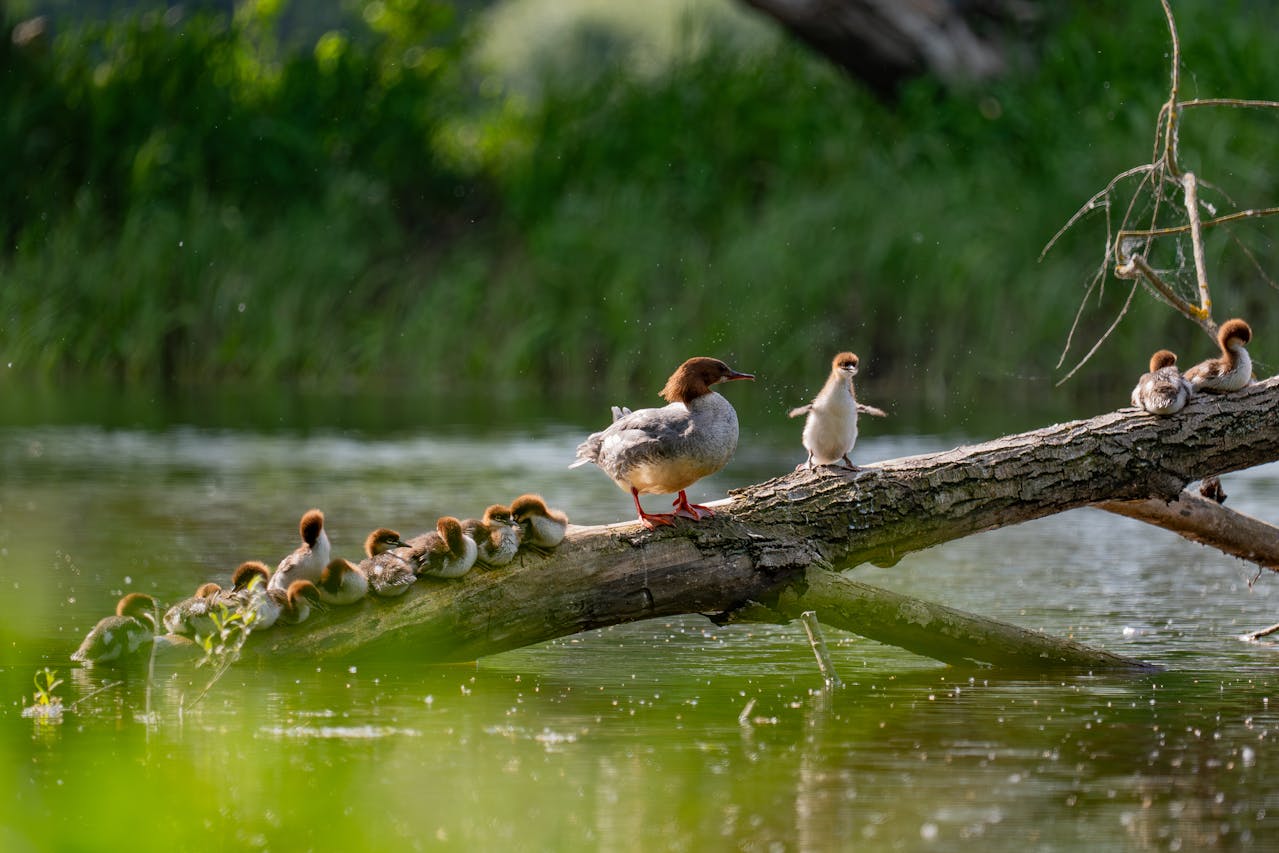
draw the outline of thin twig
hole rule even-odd
[[[1249,640],[1254,641],[1274,633],[1279,632],[1279,624],[1275,624],[1267,628],[1245,634],[1244,637]]]
[[[1230,233],[1231,239],[1249,260],[1260,277],[1264,280],[1274,289],[1279,290],[1279,285],[1264,268],[1258,260],[1252,250],[1233,233]]]
[[[1071,378],[1097,351],[1113,332],[1128,310],[1140,282],[1134,277],[1134,282],[1129,294],[1122,308],[1108,329],[1095,343],[1089,351],[1071,370],[1067,375],[1057,382],[1055,386],[1059,387]]]
[[[1170,174],[1176,176],[1180,174],[1177,159],[1177,147],[1179,127],[1179,110],[1178,97],[1180,85],[1180,70],[1181,56],[1179,38],[1174,19],[1168,0],[1161,0],[1169,29],[1172,46],[1171,77],[1170,92],[1167,104],[1168,115],[1164,139],[1164,164]]]
[[[1110,208],[1109,195],[1119,181],[1138,174],[1147,174],[1155,168],[1152,164],[1142,164],[1117,175],[1110,181],[1104,189],[1095,194],[1057,231],[1040,252],[1039,260],[1042,261],[1047,254],[1059,239],[1078,221],[1085,215],[1098,207]]]
[[[1212,99],[1194,99],[1182,102],[1178,106],[1182,109],[1207,106],[1226,106],[1240,108],[1254,108],[1279,109],[1279,101],[1220,98]]]
[[[1202,221],[1200,226],[1204,229],[1244,219],[1265,217],[1279,214],[1279,207],[1264,208],[1243,210]],[[1124,229],[1119,232],[1116,247],[1126,238],[1137,237],[1149,238],[1181,234],[1191,230],[1191,226],[1187,224],[1154,229]],[[1116,255],[1118,261],[1120,256]]]
[[[1184,199],[1188,217],[1192,242],[1192,249],[1200,298],[1200,309],[1204,318],[1211,320],[1211,299],[1208,286],[1201,225],[1198,208],[1199,204],[1196,180],[1193,172],[1188,171],[1183,174],[1182,179],[1185,194]]]
[[[109,682],[92,691],[69,705],[64,710],[68,712],[74,712],[77,706],[83,702],[107,690],[124,684],[123,680]]]

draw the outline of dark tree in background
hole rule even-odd
[[[884,97],[891,97],[903,81],[929,73],[948,83],[977,81],[1002,74],[1011,65],[1012,52],[1020,48],[1042,18],[1041,10],[1033,0],[742,0],[745,4],[775,19],[788,31]]]

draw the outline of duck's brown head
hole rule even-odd
[[[743,379],[754,379],[754,375],[736,372],[721,360],[707,357],[697,357],[686,360],[669,378],[660,395],[669,402],[681,402],[687,404],[700,397],[711,392],[711,386],[719,382]]]

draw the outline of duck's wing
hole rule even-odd
[[[596,463],[612,476],[625,471],[634,465],[659,459],[672,455],[687,441],[693,425],[692,415],[683,404],[676,403],[665,407],[638,410],[622,417],[600,434]]]
[[[603,466],[602,460],[606,458],[615,459],[618,453],[650,443],[676,440],[685,435],[691,423],[691,416],[687,408],[682,403],[674,403],[665,407],[643,409],[632,411],[623,407],[613,407],[614,422],[604,430],[592,434],[577,447],[576,454],[577,460],[568,467],[573,468],[590,462]]]
[[[788,414],[788,418],[794,418],[809,414],[812,410],[813,403],[810,403],[803,406],[792,409]]]

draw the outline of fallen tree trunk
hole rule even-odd
[[[798,619],[805,611],[815,611],[823,623],[951,664],[987,663],[1000,667],[1022,669],[1075,669],[1079,670],[1154,669],[1139,661],[1074,642],[963,612],[947,606],[924,601],[864,584],[825,569],[809,568],[804,577],[780,593],[773,611],[790,619]]]
[[[809,566],[851,567],[867,561],[890,566],[905,554],[971,534],[1107,500],[1173,499],[1191,481],[1279,459],[1279,378],[1221,397],[1199,397],[1175,417],[1159,418],[1129,409],[943,452],[885,462],[849,475],[829,469],[796,472],[740,490],[718,505],[715,519],[649,533],[634,523],[575,528],[550,558],[525,557],[513,568],[473,572],[459,582],[420,582],[401,600],[363,602],[293,630],[274,630],[252,638],[245,652],[272,656],[369,655],[392,647],[432,661],[467,660],[591,629],[648,618],[695,613],[724,615],[755,604],[785,611],[785,592],[806,579]],[[853,618],[840,627],[858,631]]]
[[[1229,554],[1254,563],[1260,568],[1279,572],[1279,527],[1225,507],[1215,501],[1183,490],[1174,500],[1106,501],[1095,504],[1097,508],[1166,528],[1192,541],[1217,548]]]

